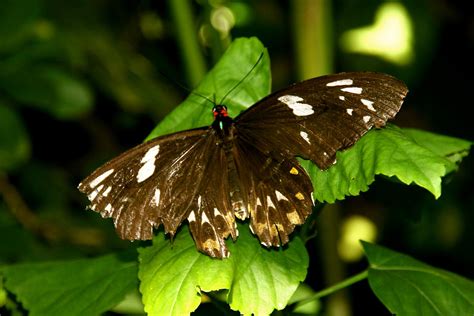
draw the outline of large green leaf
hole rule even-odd
[[[228,106],[230,115],[234,117],[241,111],[270,93],[271,81],[269,59],[267,51],[257,38],[240,38],[233,42],[213,69],[208,73],[200,84],[186,100],[177,107],[162,121],[156,127],[146,139],[181,130],[208,125],[212,124],[212,103],[204,98],[205,97],[218,103],[223,101]],[[235,89],[223,100],[224,96],[235,87]]]
[[[370,264],[368,279],[370,286],[376,295],[392,313],[399,316],[440,315],[474,315],[474,282],[450,272],[429,266],[406,255],[375,245],[366,242],[362,243]]]
[[[249,231],[248,227],[239,224],[240,235],[236,243],[228,242],[229,249],[231,253],[230,258],[222,260],[213,259],[197,251],[193,241],[186,226],[178,233],[172,242],[166,239],[162,233],[155,237],[152,246],[139,249],[139,277],[141,281],[140,290],[142,294],[146,312],[152,315],[188,315],[197,308],[201,301],[201,293],[219,290],[228,290],[227,299],[231,308],[245,314],[266,315],[275,309],[283,309],[300,283],[305,278],[308,265],[308,256],[303,243],[299,238],[295,238],[286,248],[278,250],[268,250],[260,245],[258,241]]]
[[[17,298],[29,312],[29,315],[46,315],[50,316],[55,315],[61,316],[66,315],[96,315],[106,311],[118,304],[123,297],[137,286],[137,261],[126,260],[117,255],[108,255],[99,258],[41,263],[30,263],[7,266],[0,268],[0,272],[4,277],[5,281],[4,285],[7,290],[15,294]]]
[[[29,157],[30,149],[30,142],[21,117],[12,109],[1,103],[0,104],[0,171],[7,171],[14,168],[23,162]]]
[[[437,198],[441,195],[441,178],[456,167],[454,162],[459,162],[462,157],[462,153],[466,154],[470,146],[470,142],[415,130],[405,130],[389,124],[386,128],[378,130],[372,130],[357,142],[351,149],[337,154],[337,163],[327,170],[322,171],[312,164],[305,163],[306,168],[310,172],[315,190],[315,197],[320,201],[333,202],[337,199],[342,199],[348,195],[357,195],[362,191],[367,191],[369,186],[374,180],[376,175],[384,175],[390,177],[395,177],[405,184],[415,184],[426,189]],[[453,153],[458,153],[456,160],[452,158]],[[445,140],[440,144],[440,139]]]

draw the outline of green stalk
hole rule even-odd
[[[301,80],[328,74],[333,72],[333,44],[331,0],[296,0],[291,2],[292,4],[295,46],[295,53],[298,79]]]
[[[186,74],[189,85],[195,88],[205,75],[206,71],[205,61],[198,43],[196,25],[192,15],[191,4],[189,0],[169,0],[168,4],[170,8],[172,18],[175,26],[178,44],[180,48]]]
[[[329,295],[334,293],[351,285],[361,281],[367,278],[368,276],[368,269],[367,269],[342,281],[324,289],[303,300],[298,303],[298,307],[302,305]]]

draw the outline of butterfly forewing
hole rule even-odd
[[[165,232],[174,234],[181,223],[187,218],[191,222],[191,230],[199,248],[210,255],[222,257],[227,253],[223,239],[229,235],[236,237],[235,226],[231,214],[225,185],[218,185],[226,181],[219,173],[226,168],[223,149],[216,145],[216,134],[211,128],[204,128],[174,134],[157,138],[133,148],[107,163],[95,171],[79,185],[79,190],[87,194],[91,204],[90,208],[98,212],[104,217],[112,217],[120,238],[132,240],[153,238],[153,229],[163,223]],[[219,209],[219,217],[214,209]]]
[[[275,93],[263,99],[237,117],[236,120],[239,131],[239,135],[260,148],[265,152],[273,152],[278,151],[289,157],[300,156],[306,159],[310,159],[324,170],[334,163],[336,152],[351,146],[373,126],[380,127],[384,125],[389,118],[393,118],[400,108],[407,91],[406,86],[396,78],[384,74],[367,72],[357,72],[355,73],[343,73],[315,78],[296,84]]]

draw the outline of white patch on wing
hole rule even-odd
[[[105,211],[109,212],[113,209],[111,204],[109,203],[108,203],[105,208]]]
[[[273,202],[270,197],[271,196],[267,196],[267,204],[269,208],[271,207],[275,209],[276,209],[276,208]]]
[[[111,191],[112,190],[112,186],[108,186],[106,190],[103,192],[103,196],[108,196],[108,195]]]
[[[374,102],[369,100],[363,99],[361,99],[361,102],[365,105],[366,105],[369,110],[375,112],[376,112],[375,107],[374,109],[373,104]]]
[[[261,201],[259,197],[257,197],[257,200],[256,205],[258,206],[262,206],[262,205]]]
[[[88,199],[92,202],[96,197],[98,193],[98,192],[99,191],[95,190],[93,191],[88,195]]]
[[[161,192],[159,188],[156,188],[155,191],[154,195],[151,202],[153,204],[151,205],[157,206],[159,205]]]
[[[194,211],[191,211],[190,214],[189,213],[187,220],[188,218],[188,222],[195,222],[196,220],[195,214]]]
[[[361,94],[362,92],[362,88],[358,87],[345,87],[347,88],[342,88],[341,91],[347,92],[355,94]]]
[[[345,101],[345,96],[339,96],[339,99],[343,101]]]
[[[331,87],[335,86],[339,86],[352,85],[353,84],[353,80],[351,79],[342,79],[344,80],[339,80],[327,83],[326,86],[330,86]]]
[[[303,131],[300,131],[300,135],[308,144],[312,144],[311,143],[310,141],[307,133]]]
[[[306,116],[310,115],[314,113],[313,107],[311,105],[303,103],[299,103],[299,101],[303,101],[303,98],[297,96],[291,95],[285,95],[278,98],[278,100],[286,104],[286,105],[293,110],[293,114],[297,116]]]
[[[92,188],[94,188],[109,176],[114,172],[114,169],[111,169],[103,173],[96,178],[92,181],[90,182],[89,186]]]
[[[198,202],[198,208],[201,208],[201,200],[202,198],[200,194],[198,197],[197,204]]]
[[[370,120],[370,116],[364,116],[363,119],[364,123],[368,123]]]
[[[159,145],[156,145],[148,150],[140,162],[145,164],[139,169],[137,177],[137,182],[139,183],[144,181],[150,177],[151,176],[152,176],[155,170],[155,160],[156,156],[159,152]]]
[[[204,211],[203,211],[201,215],[201,223],[206,223],[204,222],[210,223],[209,219]]]
[[[288,201],[288,200],[282,193],[277,190],[275,190],[276,198],[277,196],[278,201],[284,200]]]
[[[352,117],[353,109],[351,108],[347,108],[349,109],[346,109],[347,114],[351,115]]]
[[[221,216],[222,216],[222,215],[217,208],[212,209],[214,210],[214,217]]]

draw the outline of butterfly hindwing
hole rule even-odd
[[[284,245],[288,242],[290,233],[294,230],[296,225],[301,225],[311,212],[313,204],[312,197],[312,184],[305,171],[294,158],[289,159],[278,155],[267,155],[254,146],[245,142],[238,138],[234,146],[235,151],[233,156],[237,170],[239,187],[246,199],[242,201],[234,201],[246,206],[238,217],[242,219],[250,216],[250,230],[257,235],[261,243],[267,247]]]
[[[300,156],[306,159],[310,159],[324,170],[334,163],[336,152],[351,146],[373,126],[379,127],[384,126],[387,120],[394,117],[400,108],[407,91],[406,87],[402,82],[395,78],[385,74],[365,72],[343,73],[310,79],[290,86],[263,99],[242,113],[235,119],[239,134],[249,142],[254,144],[265,152],[278,151],[289,157]]]

